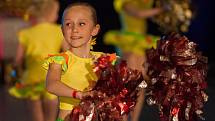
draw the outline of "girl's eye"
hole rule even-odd
[[[79,23],[80,26],[84,26],[86,24],[84,23]]]
[[[66,23],[66,26],[71,26],[71,23]]]

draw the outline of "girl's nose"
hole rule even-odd
[[[75,25],[72,26],[72,31],[75,32],[79,31],[77,30],[77,26]]]

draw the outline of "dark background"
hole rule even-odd
[[[214,49],[215,51],[214,41],[215,31],[214,33],[215,13],[215,0],[192,0],[196,11],[195,17],[192,21],[191,25],[188,32],[183,34],[187,36],[191,41],[193,41],[199,45],[199,49],[203,52],[203,55],[207,56],[209,61],[208,66],[208,78],[207,76],[208,87],[206,91],[209,96],[209,100],[204,107],[205,121],[215,121],[214,111],[215,109],[215,62]],[[120,24],[119,19],[117,14],[113,8],[113,0],[60,0],[60,10],[59,15],[62,16],[63,9],[69,4],[73,2],[79,1],[83,1],[91,3],[95,7],[97,11],[98,17],[98,21],[101,26],[101,31],[97,38],[97,43],[94,49],[96,51],[101,51],[110,53],[114,52],[114,47],[110,46],[104,45],[102,36],[108,31],[114,29],[120,29]],[[28,112],[25,107],[25,102],[15,99],[11,97],[7,94],[7,90],[4,86],[0,85],[0,121],[29,121],[29,117]],[[158,109],[154,106],[150,107],[145,103],[141,114],[140,121],[159,121]],[[152,34],[161,35],[161,33],[158,29],[157,25],[149,20],[149,28],[148,32]],[[59,16],[58,23],[61,23],[61,19]]]

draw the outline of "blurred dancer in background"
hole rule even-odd
[[[60,26],[55,23],[58,17],[59,5],[58,1],[54,0],[41,0],[37,1],[30,6],[24,18],[29,19],[32,25],[29,27],[21,30],[18,34],[18,38],[19,42],[16,56],[14,64],[14,69],[19,70],[24,65],[24,69],[23,74],[20,74],[20,71],[17,71],[17,76],[21,78],[15,83],[15,86],[9,89],[9,93],[13,96],[18,97],[16,98],[26,99],[29,109],[32,113],[32,121],[55,121],[57,112],[57,97],[49,93],[45,90],[45,83],[46,73],[42,66],[43,61],[47,54],[56,53],[60,52],[61,48],[63,44],[63,37]]]

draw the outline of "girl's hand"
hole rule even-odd
[[[89,91],[85,92],[78,92],[77,98],[82,99],[89,97],[94,97],[95,95],[95,91]]]
[[[102,98],[106,97],[106,94],[104,93],[93,90],[94,91],[81,92],[77,92],[77,94],[76,98],[80,99],[84,99],[88,97],[95,98],[93,97]]]

